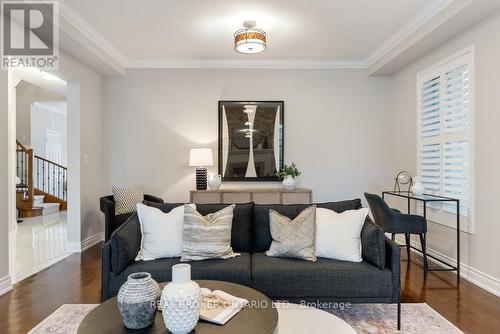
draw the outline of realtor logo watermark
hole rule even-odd
[[[5,69],[16,67],[35,67],[40,69],[53,70],[58,69],[59,54],[58,45],[58,39],[59,35],[58,22],[59,18],[57,1],[35,1],[0,1],[2,15],[0,15],[1,21],[1,41],[0,68]]]

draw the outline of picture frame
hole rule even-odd
[[[247,101],[221,100],[218,104],[218,172],[221,176],[223,181],[248,182],[279,182],[276,172],[283,167],[284,161],[284,101]]]

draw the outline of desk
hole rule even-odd
[[[460,274],[460,203],[459,199],[429,194],[415,195],[408,191],[385,191],[381,193],[383,199],[387,195],[406,198],[408,202],[408,214],[411,214],[411,200],[421,201],[423,204],[423,217],[426,218],[427,214],[427,203],[438,202],[456,202],[456,234],[457,258],[456,265],[451,264],[426,253],[427,256],[449,267],[450,268],[429,268],[426,260],[424,263],[424,270],[427,274],[428,271],[457,271],[457,282],[459,282]],[[421,253],[421,250],[415,247],[411,246],[410,247]],[[424,234],[424,240],[427,238]]]

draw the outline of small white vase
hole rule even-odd
[[[211,190],[218,190],[220,187],[222,183],[221,175],[212,175],[209,180],[208,184]]]
[[[287,190],[293,190],[295,189],[297,185],[297,180],[296,182],[295,178],[290,175],[286,175],[283,181],[282,182],[283,187]]]
[[[419,176],[415,176],[413,179],[413,184],[411,188],[411,192],[415,195],[420,195],[424,194],[425,190],[425,188],[421,182]]]
[[[198,323],[201,303],[200,287],[197,283],[191,280],[191,266],[188,264],[177,264],[172,267],[172,282],[167,284],[164,288],[162,293],[161,300],[164,322],[168,330],[174,334],[186,334],[192,331]]]

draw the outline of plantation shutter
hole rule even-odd
[[[419,77],[419,120],[418,168],[421,179],[427,193],[456,198],[460,199],[460,215],[467,217],[469,213],[470,204],[471,170],[471,97],[470,59],[468,53]],[[452,213],[456,213],[456,205],[451,203],[433,205],[430,207]]]

